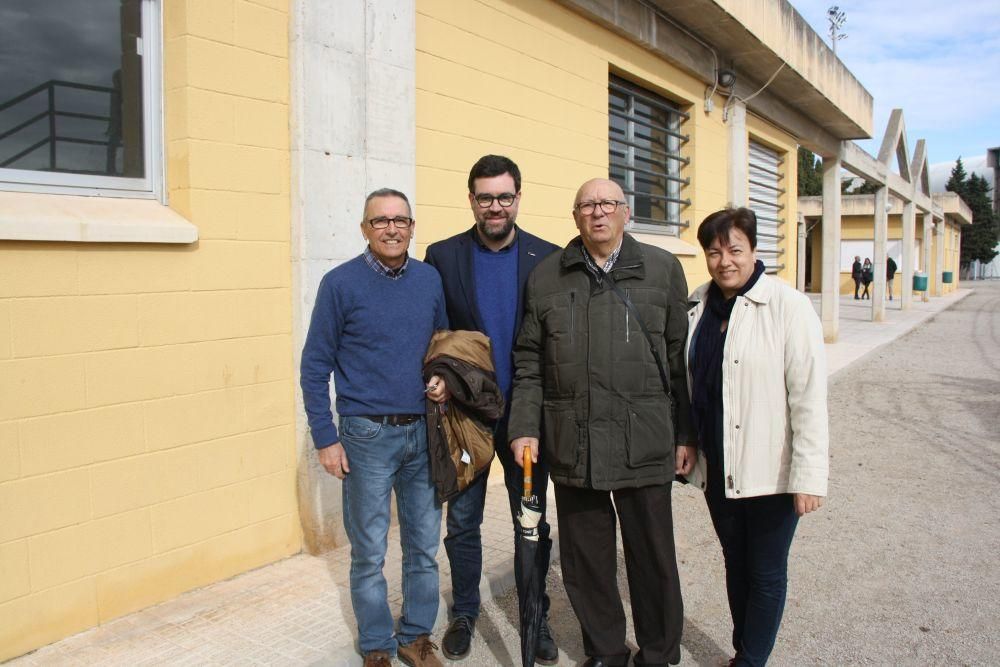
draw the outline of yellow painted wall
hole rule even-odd
[[[301,539],[296,506],[290,274],[287,0],[164,1],[165,131],[170,206],[198,226],[201,241],[189,246],[0,242],[0,661],[70,634],[299,551]]]
[[[519,225],[560,245],[577,233],[570,214],[575,191],[584,180],[608,175],[608,72],[625,77],[679,104],[691,116],[681,130],[692,138],[681,151],[692,163],[681,172],[692,181],[681,193],[693,201],[680,218],[691,225],[680,234],[692,253],[680,257],[691,288],[709,279],[694,232],[704,216],[726,205],[728,130],[720,118],[724,98],[717,94],[712,115],[704,114],[704,84],[673,67],[650,52],[548,0],[498,0],[488,3],[417,0],[416,38],[417,132],[417,243],[420,256],[428,244],[469,228],[473,222],[467,199],[467,171],[482,154],[503,153],[519,163],[523,178]],[[794,140],[761,120],[749,119],[750,133],[794,156]],[[786,197],[788,266],[783,275],[795,281],[795,197]],[[794,194],[794,161],[786,159],[786,181]]]

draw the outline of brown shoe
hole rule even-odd
[[[363,663],[364,667],[391,667],[391,657],[389,653],[385,651],[377,650],[365,654]]]
[[[397,656],[402,662],[411,667],[444,667],[435,652],[439,647],[432,642],[427,634],[418,636],[415,641],[408,645],[401,645],[398,647]]]

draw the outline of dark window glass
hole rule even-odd
[[[682,167],[686,166],[687,160],[681,156],[681,147],[688,139],[681,131],[681,126],[687,115],[664,98],[620,78],[612,76],[609,83],[609,177],[622,186],[629,201],[633,222],[648,225],[671,227],[675,233],[681,224],[680,213],[690,202],[682,197],[682,189],[688,182],[681,174]]]
[[[0,5],[0,168],[143,178],[144,174],[142,62],[138,40],[141,36],[141,0],[1,0]]]

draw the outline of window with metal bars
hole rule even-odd
[[[785,220],[783,213],[785,206],[781,202],[786,190],[782,187],[784,161],[780,153],[752,140],[749,143],[749,207],[754,211],[757,221],[757,256],[764,262],[767,273],[777,273],[785,268],[783,257],[785,252],[784,245],[786,234]]]
[[[680,228],[690,224],[681,220],[681,213],[692,203],[682,195],[690,180],[681,175],[690,160],[681,154],[682,147],[689,141],[689,136],[681,132],[682,126],[689,116],[664,98],[619,77],[610,76],[609,84],[609,177],[623,188],[631,210],[630,228],[642,231],[654,231],[678,235]]]

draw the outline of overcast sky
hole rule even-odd
[[[808,23],[829,43],[827,9],[835,4],[848,15],[844,30],[848,37],[838,42],[837,55],[874,98],[874,140],[859,143],[871,154],[877,153],[892,108],[903,108],[910,155],[918,138],[927,140],[928,159],[931,164],[985,155],[986,148],[1000,146],[1000,0],[789,0]]]

